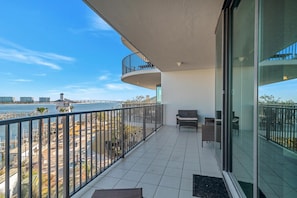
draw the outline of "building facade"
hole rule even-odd
[[[50,102],[50,97],[39,97],[39,102]]]
[[[123,42],[134,52],[141,53],[160,71],[161,85],[157,79],[155,85],[162,89],[161,100],[165,106],[164,115],[164,124],[169,125],[175,125],[175,116],[178,109],[198,109],[199,120],[202,124],[205,117],[216,117],[216,126],[221,129],[221,144],[214,143],[215,153],[219,165],[226,185],[232,197],[297,197],[297,137],[296,104],[297,50],[297,0],[249,0],[185,1],[172,0],[168,2],[138,0],[137,3],[130,1],[121,2],[112,0],[107,3],[103,1],[85,0],[87,4],[121,34]],[[155,76],[150,72],[145,73],[137,71],[134,77],[130,74],[123,74],[124,81],[132,84],[151,83]],[[279,101],[278,97],[286,101]]]
[[[15,98],[13,97],[0,97],[0,103],[11,103],[15,102]]]
[[[34,102],[34,98],[32,97],[20,97],[20,102],[23,103],[33,103]]]

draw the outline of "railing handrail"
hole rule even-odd
[[[138,52],[131,54],[122,59],[122,75],[129,73],[134,71],[145,70],[155,69],[155,66],[145,57],[140,53]]]
[[[64,116],[69,115],[81,114],[85,114],[101,112],[111,111],[115,110],[128,109],[141,108],[149,106],[153,106],[156,105],[155,103],[142,105],[140,102],[140,106],[134,105],[136,106],[127,107],[115,108],[111,109],[93,110],[86,111],[70,112],[51,113],[41,115],[37,115],[26,117],[13,118],[4,120],[0,120],[0,126],[3,125],[10,124],[18,122],[23,122],[33,120],[45,119],[47,118]],[[156,104],[159,105],[161,104]]]

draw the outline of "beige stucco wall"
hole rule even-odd
[[[214,117],[215,113],[215,68],[209,69],[194,70],[173,72],[162,72],[161,76],[162,94],[162,102],[165,106],[164,117],[164,125],[175,125],[175,116],[177,113],[178,109],[197,109],[199,116],[199,123],[204,122],[204,118],[209,116]]]

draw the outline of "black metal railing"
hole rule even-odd
[[[272,141],[292,151],[297,152],[297,106],[289,105],[259,105],[259,127],[260,135],[264,136],[268,140]]]
[[[125,57],[122,61],[122,75],[135,71],[142,70],[146,70],[153,69],[155,68],[153,64],[146,59],[141,53],[135,53],[130,55],[129,55]]]
[[[0,121],[0,197],[69,197],[89,183],[93,179],[100,174],[155,131],[162,125],[163,106],[158,104],[144,106],[106,110],[56,114],[13,119]]]

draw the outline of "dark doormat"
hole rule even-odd
[[[193,196],[204,198],[229,198],[229,196],[224,183],[223,179],[221,178],[212,177],[199,175],[193,175]]]

